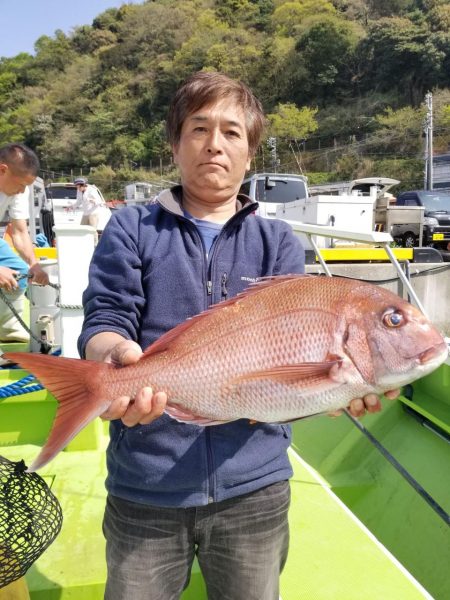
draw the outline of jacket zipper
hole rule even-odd
[[[213,289],[213,285],[212,280],[209,279],[209,275],[208,262],[206,258],[206,249],[204,243],[200,234],[199,233],[197,228],[194,223],[187,218],[186,217],[182,217],[184,221],[188,226],[192,228],[200,246],[202,248],[203,260],[203,279],[206,283],[206,288],[205,309],[209,307],[212,303],[211,298]]]
[[[228,277],[227,273],[224,272],[222,275],[221,280],[221,291],[222,297],[223,299],[227,299],[228,293],[227,288],[226,286]]]
[[[205,309],[212,305],[213,283],[210,268],[211,261],[208,265],[208,260],[206,257],[206,250],[202,239],[196,227],[189,219],[184,219],[193,229],[203,252],[203,265],[204,281],[206,281],[206,290]],[[206,464],[208,487],[206,495],[208,504],[214,502],[214,479],[213,470],[212,451],[209,427],[205,427],[204,433],[205,437]]]
[[[204,271],[206,283],[206,304],[208,308],[212,304],[213,286],[213,260],[216,254],[220,239],[224,232],[225,228],[223,228],[213,245],[209,260],[206,257],[205,247],[202,239],[197,229],[193,223],[187,219],[184,219],[192,225],[203,250],[204,263]],[[208,504],[215,501],[215,483],[213,465],[213,459],[210,427],[205,427],[205,439],[207,466],[207,477],[208,483],[207,500]],[[228,292],[227,288],[228,274],[224,272],[221,276],[221,297],[227,300]]]

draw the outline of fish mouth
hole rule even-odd
[[[447,358],[449,354],[449,350],[445,341],[430,347],[415,357],[413,361],[416,366],[404,373],[391,373],[387,372],[377,378],[377,383],[384,390],[399,388],[411,383],[420,378],[430,373],[439,367]]]
[[[426,365],[431,362],[435,361],[437,359],[442,359],[442,355],[448,356],[449,350],[446,343],[444,341],[429,348],[423,352],[418,356],[418,362],[422,365]]]

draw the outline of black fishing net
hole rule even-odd
[[[28,569],[54,540],[60,531],[62,524],[62,512],[58,501],[42,478],[36,473],[27,473],[24,461],[12,462],[0,456],[0,588],[5,586],[23,576]]]

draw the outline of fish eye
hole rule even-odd
[[[404,321],[404,317],[402,313],[397,311],[393,311],[384,314],[382,319],[384,324],[388,327],[393,328],[397,328],[403,325]]]

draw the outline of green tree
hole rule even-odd
[[[308,107],[303,107],[299,109],[295,104],[279,104],[274,113],[267,115],[269,123],[269,131],[272,136],[293,140],[302,140],[317,130],[318,126],[316,119],[317,109],[312,109]]]
[[[425,110],[423,106],[419,108],[406,107],[396,110],[389,108],[382,114],[376,116],[376,121],[379,127],[375,133],[371,135],[368,146],[372,152],[377,152],[386,153],[387,148],[391,154],[403,155],[404,157],[416,156],[423,151],[423,139],[422,135],[424,126]]]
[[[440,5],[436,6],[429,11],[427,18],[429,24],[432,31],[441,31],[450,32],[450,3]]]
[[[336,14],[335,8],[331,2],[327,0],[294,0],[281,3],[275,10],[272,17],[273,24],[277,31],[277,34],[288,36],[297,35],[304,27],[303,22],[310,17],[320,14]]]
[[[414,0],[366,0],[370,11],[370,16],[372,19],[376,18],[403,15],[416,8],[417,4]]]
[[[35,42],[34,46],[36,53],[34,64],[35,69],[42,71],[47,71],[47,76],[49,70],[63,71],[65,67],[75,56],[69,37],[65,35],[63,31],[57,30],[54,38],[44,35]]]
[[[355,54],[361,33],[358,27],[337,17],[322,17],[312,22],[312,24],[300,37],[295,48],[299,67],[297,80],[294,85],[296,91],[295,98],[299,101],[305,101],[308,97],[322,103],[332,94],[342,98],[351,88],[352,70],[355,60]]]
[[[433,87],[440,79],[445,54],[438,46],[436,39],[425,24],[416,24],[406,18],[384,18],[372,23],[369,28],[367,37],[361,44],[359,49],[367,64],[367,69],[362,78],[362,83],[366,90],[375,89],[385,91],[393,87],[408,102],[417,106],[422,100],[425,92]]]

